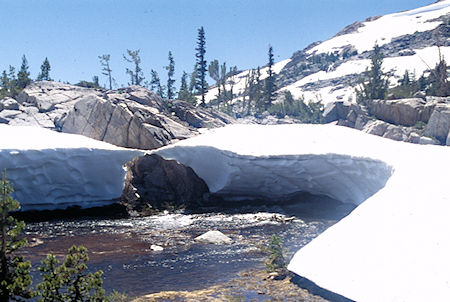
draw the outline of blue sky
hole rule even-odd
[[[98,55],[110,53],[113,76],[119,84],[127,84],[128,78],[125,73],[126,64],[121,56],[128,50],[140,49],[144,74],[149,79],[151,69],[155,69],[165,82],[168,51],[172,51],[175,59],[177,87],[181,84],[179,78],[183,70],[189,72],[193,69],[197,28],[204,26],[206,34],[206,56],[208,61],[215,59],[245,69],[266,65],[268,44],[273,45],[276,61],[288,58],[295,52],[316,41],[328,39],[348,24],[374,16],[410,9],[430,4],[432,0],[242,0],[55,0],[0,0],[0,71],[11,65],[19,67],[23,53],[28,58],[32,78],[36,77],[43,59],[47,56],[52,66],[51,75],[53,79],[75,83],[81,80],[91,80],[93,75],[98,75],[102,84],[107,81],[101,74]]]

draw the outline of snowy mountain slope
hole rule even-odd
[[[212,130],[206,133],[154,151],[167,159],[174,159],[190,167],[206,181],[212,192],[228,195],[261,194],[278,197],[283,193],[288,195],[294,189],[323,194],[359,205],[353,212],[298,251],[290,262],[288,269],[328,290],[357,301],[450,301],[450,238],[447,233],[450,228],[450,197],[447,174],[450,169],[450,148],[436,146],[424,146],[394,141],[363,133],[357,130],[339,126],[298,124],[273,126],[253,125],[234,125]]]
[[[395,85],[407,70],[419,77],[426,71],[435,66],[439,59],[438,44],[441,54],[450,61],[450,0],[444,0],[419,8],[403,12],[370,18],[363,22],[355,22],[327,41],[314,43],[303,50],[294,53],[290,59],[284,60],[276,64],[277,84],[280,93],[287,89],[296,97],[304,96],[306,100],[321,101],[326,104],[337,100],[354,100],[355,94],[354,88],[361,74],[370,64],[369,57],[376,42],[381,46],[383,53],[386,57],[384,64],[384,71],[389,72],[391,85]],[[246,78],[249,73],[248,69],[228,80],[236,82],[233,88],[237,100],[242,99]],[[217,88],[212,88],[207,95],[208,100],[214,99],[217,94]],[[261,69],[261,77],[267,77],[267,67]],[[227,90],[232,86],[228,85]]]
[[[5,169],[15,191],[12,195],[21,203],[23,210],[63,209],[69,206],[91,207],[110,203],[121,196],[124,183],[125,173],[123,165],[135,157],[143,155],[144,151],[122,148],[79,135],[61,133],[38,127],[0,125],[0,169]]]

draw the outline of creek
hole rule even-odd
[[[41,259],[51,252],[62,258],[71,245],[83,245],[88,248],[90,259],[88,264],[90,271],[102,269],[105,290],[110,293],[113,289],[131,296],[138,296],[159,291],[197,290],[235,278],[239,272],[264,267],[264,260],[267,256],[262,250],[268,243],[273,233],[278,235],[282,240],[286,261],[290,259],[295,252],[351,211],[353,207],[349,205],[312,200],[301,205],[293,203],[281,206],[245,207],[237,207],[225,209],[213,209],[206,213],[163,213],[149,217],[115,219],[106,217],[91,217],[28,223],[25,233],[31,244],[24,250],[24,256],[32,261],[35,284],[39,279],[37,268]],[[194,238],[210,230],[219,230],[233,240],[232,244],[221,245],[198,243]],[[163,246],[163,251],[153,251],[151,245]]]

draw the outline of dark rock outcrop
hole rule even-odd
[[[156,154],[152,154],[137,158],[126,164],[127,172],[124,189],[121,200],[130,212],[136,212],[140,213],[148,211],[152,209],[161,209],[182,207],[193,208],[203,205],[209,194],[209,190],[206,184],[190,167],[186,167],[173,160],[166,160]]]

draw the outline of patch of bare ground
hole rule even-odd
[[[150,302],[173,301],[193,302],[214,301],[266,301],[325,302],[329,301],[318,296],[314,295],[292,283],[289,276],[282,280],[273,280],[263,269],[246,271],[239,273],[237,277],[227,282],[196,291],[167,291],[150,294],[134,299],[133,302]]]

